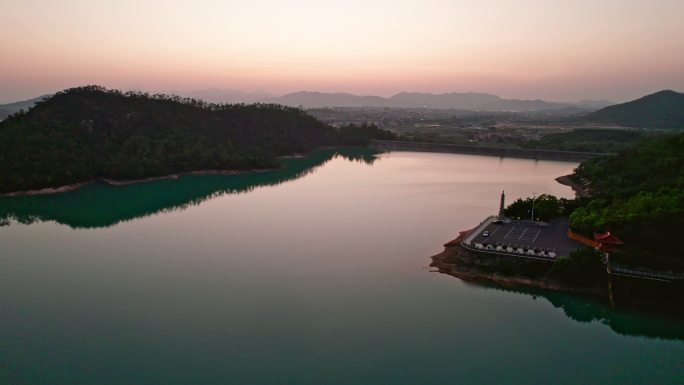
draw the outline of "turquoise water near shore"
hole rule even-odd
[[[537,192],[571,197],[571,188],[556,183],[553,178],[569,173],[577,164],[464,155],[402,152],[376,154],[361,150],[339,153],[330,149],[302,159],[286,159],[282,170],[254,174],[197,176],[118,187],[96,184],[62,195],[0,199],[0,218],[11,218],[11,226],[0,227],[0,384],[309,384],[684,384],[684,327],[681,319],[611,307],[598,300],[558,293],[469,284],[428,270],[429,257],[441,251],[444,243],[498,209],[500,191],[505,189],[510,200]]]

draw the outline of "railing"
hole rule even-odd
[[[610,262],[608,269],[609,273],[615,275],[621,275],[633,277],[644,278],[666,281],[680,280],[684,280],[684,274],[678,274],[673,272],[655,271],[650,270],[646,269],[633,268],[629,268]]]
[[[684,280],[684,274],[678,274],[671,272],[659,271],[655,271],[647,269],[637,268],[630,268],[622,266],[613,262],[608,263],[604,257],[603,262],[607,267],[608,274],[627,276],[637,278],[642,278],[665,281]],[[578,234],[569,229],[568,228],[567,235],[568,237],[583,244],[593,248],[600,248],[600,243],[594,240]]]

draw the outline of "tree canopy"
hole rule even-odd
[[[573,179],[590,181],[592,197],[566,200],[543,194],[535,199],[535,219],[547,221],[559,216],[569,216],[571,228],[575,231],[589,237],[598,232],[611,231],[625,242],[614,255],[615,260],[628,264],[667,270],[684,271],[684,255],[681,251],[682,246],[681,235],[684,231],[684,134],[645,139],[615,155],[597,158],[584,162],[575,169]],[[530,218],[532,198],[517,200],[506,208],[505,215],[515,218]]]
[[[245,169],[274,167],[278,156],[309,151],[320,146],[364,144],[376,136],[388,134],[374,126],[348,127],[338,130],[321,122],[299,109],[273,104],[215,104],[179,96],[110,90],[97,86],[88,86],[61,91],[28,110],[17,113],[0,122],[0,193],[60,186],[99,178],[136,179],[204,169]]]
[[[558,198],[552,195],[544,194],[534,198],[518,199],[508,206],[505,210],[505,215],[511,218],[520,219],[532,219],[532,210],[534,206],[534,220],[549,221],[560,216],[569,215],[569,211],[573,206],[572,201],[564,198]]]
[[[589,235],[593,232],[599,232],[609,230],[621,237],[626,242],[619,254],[626,261],[661,268],[675,268],[684,269],[684,255],[681,251],[681,235],[684,230],[684,134],[647,140],[614,156],[595,159],[582,163],[575,171],[576,177],[589,180],[595,195],[583,205],[575,210],[570,217],[573,230]]]

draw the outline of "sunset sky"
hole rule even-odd
[[[388,96],[399,91],[452,92],[480,91],[511,97],[568,101],[586,98],[623,101],[663,89],[684,90],[684,1],[680,0],[398,0],[290,1],[146,0],[5,0],[0,3],[0,52],[0,102],[11,102],[78,85],[98,84],[113,88],[159,91],[222,88],[265,91],[275,94],[301,90],[337,91]]]

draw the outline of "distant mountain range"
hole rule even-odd
[[[402,92],[388,98],[370,95],[364,96],[347,93],[332,93],[303,91],[291,93],[277,97],[269,95],[264,92],[246,92],[238,90],[222,89],[205,89],[190,91],[179,91],[175,90],[168,93],[204,100],[213,103],[272,103],[295,107],[301,107],[305,109],[335,107],[359,107],[416,108],[451,109],[482,111],[514,111],[522,112],[545,111],[560,111],[578,114],[596,110],[614,103],[606,101],[585,100],[575,103],[562,103],[537,100],[504,99],[496,95],[484,93],[452,93],[438,94],[411,92]],[[12,113],[31,106],[43,97],[0,106],[0,120]]]
[[[417,107],[410,103],[398,102],[378,96],[362,96],[346,93],[329,93],[319,92],[301,91],[299,92],[290,93],[280,97],[264,100],[265,102],[282,104],[296,107],[300,106],[306,109],[315,108],[338,107]]]
[[[610,106],[591,113],[583,117],[583,120],[593,122],[612,123],[630,127],[684,129],[684,94],[670,90],[665,90],[641,98],[633,101],[621,104]]]
[[[515,99],[507,100],[495,95],[483,93],[457,93],[435,94],[411,92],[413,93],[403,92],[391,97],[390,100],[413,104],[423,107],[445,109],[483,110],[494,111],[533,111],[558,109],[573,106],[569,104],[554,103],[540,100],[519,100]]]
[[[488,111],[517,111],[521,112],[555,110],[577,109],[578,112],[595,110],[614,103],[604,101],[591,101],[587,100],[576,103],[562,103],[534,100],[504,99],[496,95],[484,93],[450,93],[438,94],[411,92],[403,92],[387,98],[376,96],[362,96],[345,93],[329,93],[301,91],[275,98],[271,98],[264,101],[292,106],[301,106],[308,109],[313,108],[340,107],[378,107],[450,109]]]
[[[0,106],[0,120],[4,119],[10,115],[21,110],[27,110],[35,105],[36,102],[40,101],[49,97],[51,95],[44,95],[39,97],[23,101],[1,105]]]
[[[232,89],[209,88],[207,89],[203,89],[188,91],[171,90],[167,93],[199,99],[212,103],[229,103],[233,104],[238,103],[254,103],[259,102],[265,99],[273,98],[275,95],[262,91],[249,92],[245,91]]]
[[[684,128],[684,94],[672,90],[661,91],[627,103],[613,105],[608,101],[583,100],[575,103],[561,103],[538,100],[505,99],[492,94],[482,93],[452,93],[438,94],[411,92],[402,92],[388,98],[377,96],[363,96],[346,93],[331,93],[303,91],[291,93],[278,97],[270,97],[265,93],[257,92],[251,93],[237,90],[215,89],[178,92],[182,95],[217,103],[273,103],[308,109],[334,107],[350,107],[423,108],[468,110],[480,111],[559,112],[583,115],[579,120],[597,123],[608,123],[634,127],[669,128]],[[0,120],[22,109],[26,110],[49,95],[4,105],[0,105]]]

